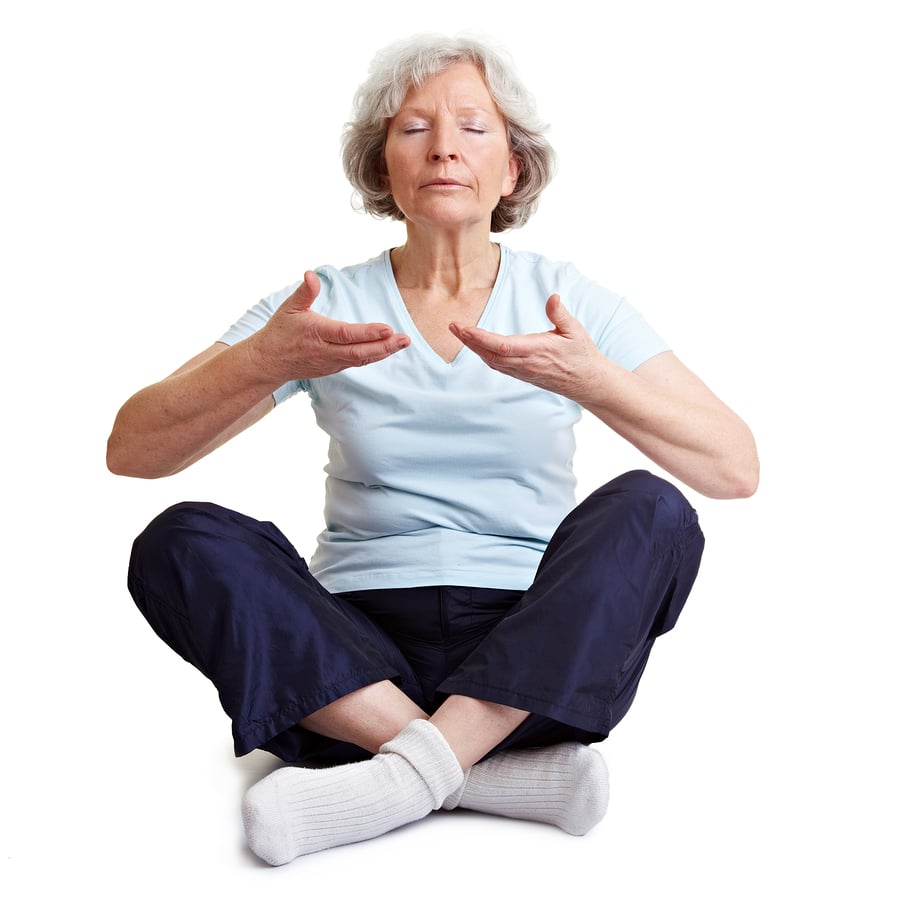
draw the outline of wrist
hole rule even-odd
[[[272,391],[276,390],[287,382],[292,380],[293,376],[286,370],[286,366],[280,365],[266,345],[265,337],[263,328],[231,348],[241,357],[240,365],[246,376],[248,383],[256,384]]]
[[[565,393],[570,399],[587,409],[601,408],[610,393],[611,381],[616,367],[598,349],[595,355],[583,368],[577,378],[573,379],[572,388]]]

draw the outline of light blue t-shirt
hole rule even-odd
[[[316,379],[288,383],[275,393],[278,403],[300,390],[308,393],[319,425],[329,435],[324,528],[309,566],[330,592],[446,584],[525,590],[529,585],[553,530],[575,505],[574,433],[582,409],[575,402],[492,370],[465,347],[451,363],[445,362],[418,333],[396,287],[388,250],[370,261],[340,270],[328,266],[317,270],[322,286],[313,308],[324,316],[352,322],[382,322],[411,337],[411,346],[385,360]],[[554,262],[533,253],[512,251],[501,245],[501,263],[494,287],[478,325],[504,335],[543,332],[552,327],[544,313],[547,300],[554,292],[587,329],[604,355],[630,371],[668,347],[626,301],[582,276],[571,264]],[[220,340],[233,344],[258,330],[297,286],[292,285],[253,306]]]

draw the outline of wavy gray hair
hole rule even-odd
[[[354,117],[345,127],[342,138],[342,159],[345,173],[362,200],[362,208],[373,216],[401,220],[405,217],[396,204],[387,185],[384,152],[388,122],[398,111],[409,89],[418,87],[455,64],[463,62],[475,64],[482,73],[489,91],[505,120],[510,148],[521,168],[513,193],[502,198],[492,214],[491,231],[497,233],[524,225],[536,208],[539,196],[555,172],[556,156],[543,133],[548,127],[538,118],[533,98],[521,82],[510,59],[499,49],[474,36],[418,35],[385,47],[373,59],[367,80],[359,87],[354,99]]]

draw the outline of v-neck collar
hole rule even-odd
[[[473,355],[469,349],[463,345],[453,359],[448,362],[435,350],[419,331],[404,301],[395,277],[391,260],[391,248],[383,252],[381,260],[387,282],[390,286],[391,298],[396,308],[397,318],[404,323],[403,331],[421,348],[426,357],[435,364],[445,368],[454,368],[464,363],[466,358]],[[497,243],[500,253],[500,261],[496,278],[487,301],[476,324],[479,327],[485,328],[500,292],[502,283],[505,279],[508,266],[508,251],[505,245]]]

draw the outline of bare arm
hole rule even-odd
[[[230,347],[218,342],[193,358],[168,377],[139,391],[124,404],[117,416],[107,444],[107,465],[113,473],[153,479],[179,472],[259,420],[274,407],[273,392],[291,380],[313,378],[378,361],[409,345],[408,338],[379,323],[360,324],[339,322],[322,316],[310,309],[320,289],[318,277],[309,271],[301,284],[258,333]]]
[[[253,373],[245,346],[216,343],[190,360],[168,377],[141,390],[128,400],[119,411],[107,444],[107,466],[115,474],[152,478],[175,474],[209,453],[263,417],[274,406],[273,393],[276,388]]]
[[[759,464],[754,439],[747,425],[671,352],[665,352],[649,359],[632,373],[607,361],[592,396],[584,400],[583,405],[652,460],[683,482],[707,496],[725,499],[752,496],[758,484]]]
[[[671,352],[661,353],[630,372],[610,361],[598,350],[581,324],[563,307],[557,294],[547,302],[547,315],[555,329],[541,334],[510,336],[499,335],[476,328],[451,325],[453,332],[492,368],[575,400],[676,478],[705,495],[718,498],[750,497],[756,490],[759,466],[754,439],[747,425]]]

